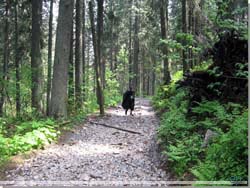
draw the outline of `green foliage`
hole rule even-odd
[[[166,46],[172,48],[178,49],[182,49],[182,44],[176,41],[177,40],[170,39],[166,40],[160,39],[159,46],[164,47],[162,46]]]
[[[194,41],[194,36],[192,34],[184,33],[177,33],[176,36],[176,40],[181,43],[184,44],[184,47],[192,45]]]
[[[220,82],[212,82],[214,83],[210,83],[207,87],[207,88],[212,90],[218,95],[222,94],[221,93],[220,89],[222,85],[223,87],[224,85],[224,84]],[[223,73],[218,66],[216,66],[212,69],[207,70],[207,72],[211,75],[216,76],[214,77],[219,77],[223,75]]]
[[[41,128],[47,128],[52,129],[58,127],[53,120],[49,119],[48,119],[44,121],[38,121],[24,122],[17,126],[16,129],[16,134],[22,135],[33,130]]]
[[[247,173],[248,148],[247,143],[247,129],[248,113],[246,110],[245,112],[237,116],[232,123],[228,132],[222,135],[207,149],[206,153],[206,157],[204,161],[202,161],[196,166],[192,169],[192,173],[200,180],[205,180],[209,181],[216,180],[229,180],[233,177],[237,177],[246,182],[248,178]]]
[[[168,160],[168,164],[180,179],[185,179],[185,173],[191,173],[199,180],[209,181],[216,180],[229,180],[233,177],[237,177],[247,181],[247,112],[244,107],[239,104],[233,103],[222,104],[217,101],[204,101],[198,103],[196,107],[192,108],[192,117],[187,116],[188,102],[188,90],[180,88],[181,89],[176,89],[175,84],[173,83],[167,86],[163,86],[159,89],[157,94],[153,99],[154,107],[162,113],[160,126],[158,129],[158,142],[161,144],[164,154]],[[216,137],[209,144],[206,149],[202,147],[205,134],[208,129],[218,133]]]
[[[7,128],[7,124],[4,128],[3,125],[0,130],[0,163],[5,161],[6,160],[11,156],[33,149],[37,149],[41,148],[45,145],[49,144],[53,141],[60,135],[60,131],[58,130],[59,126],[56,123],[56,122],[50,119],[46,119],[46,120],[23,122],[15,126],[15,130],[8,130]],[[2,120],[0,124],[4,123]],[[15,122],[18,123],[20,122]]]
[[[181,71],[177,71],[172,77],[171,83],[169,85],[165,85],[161,86],[158,88],[158,92],[153,97],[153,104],[156,109],[156,110],[161,111],[165,111],[166,109],[166,107],[169,102],[168,97],[175,94],[176,92],[175,87],[176,89],[175,83],[182,78],[183,78],[183,72]]]
[[[218,66],[216,66],[211,70],[207,70],[207,72],[211,75],[215,75],[213,76],[218,77],[222,75],[223,73]]]
[[[199,148],[202,142],[202,137],[196,134],[192,136],[187,136],[187,137],[183,135],[182,139],[178,141],[175,145],[170,144],[167,150],[165,153],[168,158],[173,169],[178,176],[182,176],[186,171],[189,167],[198,162],[198,157],[201,152]]]
[[[178,176],[182,176],[184,173],[192,164],[197,162],[197,156],[200,152],[199,147],[202,141],[201,136],[197,134],[190,134],[194,128],[194,124],[192,122],[188,122],[186,118],[187,108],[188,104],[187,99],[187,90],[181,89],[176,90],[172,90],[171,93],[174,96],[169,96],[169,98],[164,100],[160,107],[162,108],[164,107],[166,108],[166,112],[162,114],[161,119],[161,125],[158,130],[158,140],[164,148],[163,152],[169,160],[169,164]]]
[[[229,120],[227,117],[231,119],[232,119],[231,116],[226,113],[224,107],[220,105],[217,101],[205,101],[198,106],[192,109],[192,113],[193,112],[197,114],[197,116],[196,120],[198,120],[195,124],[197,129],[203,131],[201,132],[205,133],[205,131],[209,129],[221,132],[221,129],[218,128],[228,129],[227,128],[227,124]]]
[[[176,39],[171,38],[167,39],[160,39],[160,41],[158,44],[158,46],[162,49],[167,48],[170,53],[168,53],[167,57],[169,62],[175,62],[172,64],[179,64],[181,61],[182,54],[181,56],[181,54],[182,50],[187,51],[185,52],[191,51],[193,55],[192,58],[188,59],[188,62],[190,62],[190,64],[195,57],[195,56],[199,54],[201,51],[202,50],[201,45],[199,46],[195,39],[194,35],[191,34],[178,32],[179,33],[174,34],[175,38]],[[166,58],[166,56],[163,52],[161,55],[161,58]],[[172,71],[174,72],[180,70],[178,69],[176,70]]]
[[[178,71],[172,76],[172,83],[171,84],[173,85],[176,82],[179,80],[183,78],[183,71]],[[172,87],[174,87],[172,86]]]
[[[230,19],[226,19],[222,20],[217,20],[216,24],[222,29],[220,30],[234,30],[241,34],[239,35],[245,36],[242,38],[247,39],[248,34],[247,36],[248,31],[246,25],[243,23]]]
[[[78,116],[80,120],[81,119],[86,116],[87,113],[90,113],[95,111],[98,109],[97,98],[96,100],[95,83],[95,76],[94,78],[95,73],[93,69],[91,67],[87,67],[86,70],[86,77],[85,84],[84,89],[83,87],[85,93],[83,105],[83,108],[77,111],[74,115],[75,116],[73,117]]]
[[[237,71],[235,75],[237,77],[241,77],[248,78],[248,64],[246,63],[244,64],[240,63],[236,63],[236,65],[235,65],[237,69],[236,68]]]
[[[114,74],[108,77],[112,78],[113,82],[117,82],[115,83],[114,84],[114,89],[110,88],[113,90],[119,88],[118,92],[119,91],[121,94],[128,87],[129,83],[128,84],[129,79],[131,79],[135,76],[133,73],[129,73],[128,69],[129,65],[128,59],[129,55],[128,50],[124,47],[126,46],[122,46],[122,47],[119,52],[117,56],[117,60],[118,60],[117,66]],[[122,95],[118,93],[118,96]]]
[[[208,69],[208,67],[214,62],[210,59],[207,61],[203,61],[198,65],[192,68],[191,70],[192,72],[197,71],[203,71]]]
[[[104,91],[105,97],[105,105],[108,106],[114,106],[119,102],[121,101],[121,94],[119,92],[120,85],[115,76],[110,70],[107,70],[106,73],[106,86]]]

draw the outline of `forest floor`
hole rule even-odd
[[[123,185],[144,184],[150,181],[165,181],[169,179],[169,175],[159,167],[160,165],[159,149],[156,143],[156,128],[160,124],[150,103],[150,100],[137,98],[135,107],[134,116],[125,116],[124,111],[120,106],[107,109],[105,117],[100,117],[97,115],[92,115],[87,118],[84,123],[78,126],[74,129],[61,137],[58,143],[50,145],[43,150],[39,150],[36,154],[14,168],[5,172],[7,181],[11,184],[17,185],[30,184],[34,185],[55,184],[66,185],[70,184],[93,185]],[[99,124],[104,124],[138,132],[142,134],[137,134],[107,127]]]

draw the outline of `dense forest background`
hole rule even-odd
[[[222,180],[235,177],[241,180],[247,179],[247,97],[247,79],[248,75],[247,62],[247,46],[248,5],[246,0],[98,0],[54,0],[5,0],[0,2],[0,23],[1,27],[0,38],[0,153],[0,160],[4,161],[13,155],[35,148],[39,148],[57,138],[62,128],[70,122],[81,121],[86,115],[99,109],[101,115],[105,114],[105,107],[114,106],[121,101],[123,92],[131,85],[136,92],[136,96],[145,97],[153,96],[153,103],[161,118],[161,125],[158,131],[159,142],[163,145],[163,153],[167,155],[171,168],[180,179],[196,178],[202,180]],[[204,136],[208,130],[214,135],[219,135],[210,146],[200,147]],[[209,80],[209,82],[194,83],[193,79]]]

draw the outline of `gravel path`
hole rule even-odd
[[[6,172],[7,178],[15,184],[24,184],[31,181],[35,181],[35,184],[42,184],[46,181],[60,181],[62,184],[71,181],[80,181],[80,184],[91,184],[91,182],[102,182],[99,184],[113,184],[107,182],[117,182],[122,181],[122,185],[131,184],[128,182],[139,181],[141,182],[146,181],[163,181],[168,180],[168,175],[164,171],[157,167],[157,149],[155,139],[156,128],[158,124],[158,120],[155,115],[149,100],[137,98],[135,107],[134,116],[124,116],[124,110],[120,107],[108,109],[104,117],[89,117],[85,124],[79,126],[65,137],[62,142],[52,145],[39,153],[35,156],[25,161],[24,163],[13,170]],[[135,131],[142,133],[141,135],[131,133],[90,123],[87,121],[92,121]]]

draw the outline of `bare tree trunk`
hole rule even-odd
[[[86,50],[87,52],[86,57],[87,55],[86,60],[86,70],[85,68],[86,72],[85,70],[86,74],[86,82],[85,82],[87,86],[89,86],[90,80],[90,73],[89,75],[90,69],[90,50],[91,38],[89,34],[89,32],[85,32],[88,34],[86,38]],[[88,91],[90,90],[86,89],[86,99],[88,99],[89,93]],[[94,77],[93,80],[95,80]],[[92,92],[95,93],[95,91]],[[94,86],[94,83],[93,84]]]
[[[142,57],[141,66],[141,74],[140,78],[141,76],[142,91],[142,95],[143,97],[146,93],[147,89],[146,90],[147,84],[147,79],[146,72],[147,74],[146,65],[145,51],[142,47],[141,52],[141,59]]]
[[[9,19],[10,1],[8,0],[6,0],[5,13],[5,18],[4,35],[4,49],[3,66],[3,75],[2,80],[0,84],[1,84],[1,88],[0,107],[0,116],[3,116],[3,108],[5,101],[5,99],[7,91],[7,86],[8,72],[9,54]]]
[[[151,72],[148,68],[147,73],[147,94],[149,97],[150,93],[150,80],[151,76]]]
[[[53,27],[53,0],[51,0],[50,4],[50,8],[49,23],[49,30],[48,47],[48,67],[47,84],[47,99],[46,112],[48,116],[49,114],[50,99],[51,91],[51,83],[52,67],[52,39],[53,35],[52,37]]]
[[[32,84],[31,88],[32,94],[32,106],[38,113],[42,113],[43,105],[42,107],[43,83],[43,66],[41,56],[41,21],[42,11],[41,13],[42,7],[41,9],[43,1],[37,0],[32,0],[32,37],[31,42],[32,40],[31,49],[31,60],[32,80]]]
[[[100,114],[103,115],[104,113],[104,100],[102,87],[100,75],[100,59],[99,54],[100,56],[100,50],[102,50],[97,48],[100,48],[100,42],[101,41],[97,42],[96,35],[95,27],[94,23],[94,19],[93,6],[91,0],[89,3],[89,13],[91,25],[92,35],[93,44],[94,52],[95,67],[96,79],[97,93],[96,91],[98,103],[99,104]],[[98,11],[98,12],[101,10],[99,6]],[[101,14],[99,13],[98,15],[100,16]],[[98,20],[100,21],[100,17]],[[98,2],[101,3],[97,5],[99,5],[102,3]],[[100,29],[99,27],[98,32]],[[99,36],[100,37],[100,34],[99,32]],[[100,1],[104,2],[102,0]],[[97,25],[99,25],[100,23]],[[101,39],[99,38],[99,40]]]
[[[161,0],[160,14],[161,32],[161,36],[163,40],[165,40],[167,39],[168,31],[168,0],[166,2],[163,0]],[[171,79],[170,76],[169,68],[168,55],[168,47],[166,46],[164,46],[162,50],[164,56],[163,61],[163,76],[164,84],[169,84]]]
[[[199,19],[200,21],[200,26],[199,31],[202,35],[203,31],[203,28],[206,23],[202,23],[204,22]],[[200,0],[200,5],[201,13],[202,13],[204,8],[205,0]]]
[[[76,0],[76,18],[75,16],[76,22],[76,27],[75,34],[76,38],[75,43],[75,90],[76,108],[77,108],[81,107],[82,103],[82,85],[83,81],[82,76],[83,67],[82,56],[82,13],[83,5],[82,1],[84,0]]]
[[[69,69],[68,76],[69,74],[68,83],[68,97],[70,106],[74,106],[75,104],[75,100],[74,95],[75,97],[74,87],[75,89],[74,84],[74,12],[73,15],[72,20],[71,35],[70,40],[70,44],[69,49],[70,47],[69,62]]]
[[[111,38],[110,51],[110,69],[113,73],[114,70],[113,65],[113,40],[114,36],[113,31],[114,21],[113,6],[113,0],[110,0],[109,3],[111,4],[109,4],[112,14],[112,16],[110,16],[110,22],[111,20],[110,29]]]
[[[131,76],[132,76],[133,72],[132,54],[132,12],[133,0],[130,0],[130,10],[129,25],[129,60],[128,58],[129,62],[129,86],[132,86],[133,84],[133,80]]]
[[[72,22],[73,14],[74,0],[60,0],[58,21],[57,30],[56,42],[55,51],[55,55],[53,71],[52,90],[51,97],[50,116],[57,118],[67,118],[67,111],[68,97],[67,93],[68,79],[68,71],[69,61],[70,47],[69,49],[71,36]]]
[[[192,34],[192,11],[193,7],[192,6],[192,2],[189,2],[188,9],[188,33],[191,34]],[[188,48],[188,57],[187,61],[190,68],[192,68],[192,49]]]
[[[86,86],[85,88],[86,82],[85,84],[86,80],[86,70],[85,55],[85,45],[86,47],[85,42],[85,0],[81,0],[83,1],[82,12],[82,75],[83,79],[82,77],[83,90],[83,94],[82,98],[84,102],[86,98]]]
[[[187,29],[186,18],[186,0],[182,0],[182,31],[183,33],[187,33]],[[184,73],[187,72],[188,68],[188,65],[186,59],[187,58],[186,54],[186,50],[184,49],[183,48],[182,55],[183,71]],[[184,47],[186,44],[184,41],[183,43]]]
[[[97,34],[97,45],[98,59],[98,63],[100,67],[100,71],[101,83],[102,89],[105,88],[105,62],[103,54],[103,35],[103,13],[104,9],[103,6],[104,0],[97,0]]]
[[[134,76],[133,79],[133,87],[136,92],[138,92],[140,91],[139,80],[140,79],[139,76],[139,39],[138,35],[139,31],[139,16],[137,11],[135,14],[134,32],[134,54],[133,71]],[[138,9],[138,2],[136,2],[136,6]]]
[[[152,74],[152,78],[151,83],[152,87],[152,91],[151,92],[153,96],[155,93],[155,82],[156,78],[155,73],[155,68],[153,64],[155,62],[153,58],[152,65],[153,69]]]
[[[15,3],[15,59],[16,83],[16,116],[18,117],[20,116],[21,108],[20,85],[20,72],[19,55],[19,42],[18,44],[19,37],[18,20],[18,1],[16,0]]]

